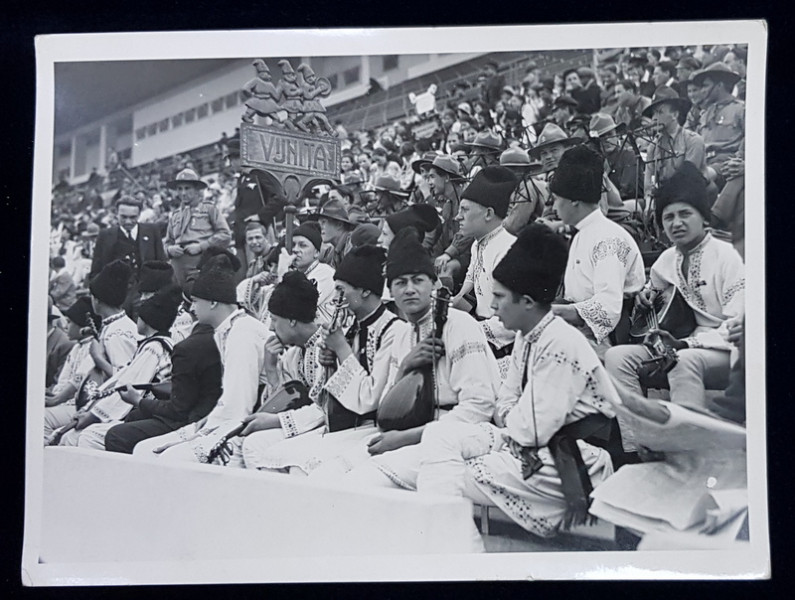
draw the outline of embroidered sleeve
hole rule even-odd
[[[592,251],[593,275],[594,294],[591,298],[573,305],[582,319],[593,333],[598,344],[609,335],[618,323],[623,305],[623,295],[628,263],[632,249],[627,242],[619,238],[609,238],[599,242]]]
[[[600,342],[612,332],[618,319],[611,316],[596,298],[591,299],[575,304],[577,312],[589,328],[593,333],[597,341]]]
[[[311,404],[300,408],[279,413],[278,415],[285,437],[292,437],[315,429],[321,426],[325,423],[325,415],[321,408],[315,404]]]
[[[477,341],[470,342],[467,342],[457,347],[448,354],[449,360],[453,364],[464,359],[467,355],[474,354],[480,354],[487,353],[489,350],[485,344]]]
[[[485,335],[474,319],[465,315],[464,318],[446,326],[443,336],[446,348],[452,348],[451,352],[461,356],[454,361],[448,356],[449,372],[449,383],[458,401],[452,411],[443,417],[473,423],[492,420],[497,390],[500,383],[500,377],[497,363],[485,340]]]
[[[122,368],[126,366],[135,353],[137,342],[132,332],[126,329],[118,328],[108,333],[104,341],[104,345],[107,357],[113,367],[114,373],[118,373]]]

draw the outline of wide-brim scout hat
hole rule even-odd
[[[736,83],[741,79],[740,75],[731,70],[724,62],[715,62],[693,74],[691,79],[697,86],[701,86],[705,78],[711,78],[726,82],[728,87],[733,88]]]
[[[553,102],[553,110],[562,107],[571,107],[576,110],[579,106],[579,102],[572,97],[568,95],[563,95],[556,98]],[[577,70],[572,70],[575,72]]]
[[[411,167],[414,172],[418,174],[422,174],[422,169],[425,168],[430,167],[434,160],[439,154],[433,151],[429,151],[424,153],[421,157],[411,162]]]
[[[384,191],[399,196],[408,196],[409,192],[402,190],[400,186],[400,182],[396,179],[387,175],[383,175],[375,179],[374,188],[377,191]]]
[[[680,117],[687,115],[692,105],[691,101],[685,98],[680,97],[678,93],[669,86],[661,86],[656,89],[652,98],[652,102],[642,113],[643,117],[652,118],[655,109],[664,104],[669,104],[679,111]]]
[[[521,148],[517,147],[513,147],[506,150],[500,155],[499,162],[500,166],[526,169],[530,169],[532,165],[528,152]]]
[[[316,221],[322,218],[333,220],[351,226],[355,226],[357,223],[351,220],[347,211],[343,204],[338,199],[329,199],[319,209],[317,213],[309,216],[308,220]]]
[[[89,223],[81,234],[81,237],[91,239],[89,238],[94,238],[98,237],[100,230],[99,226],[94,223]]]
[[[551,123],[546,124],[538,138],[537,143],[529,152],[530,157],[538,156],[541,149],[551,146],[555,144],[560,144],[566,147],[573,147],[582,142],[577,138],[570,138],[557,124]]]
[[[451,179],[459,180],[463,179],[463,175],[461,172],[461,164],[453,157],[449,155],[439,155],[435,157],[430,166],[450,175]]]
[[[473,147],[479,147],[495,152],[502,149],[502,141],[500,137],[490,131],[484,131],[477,134],[475,138],[472,142],[468,142],[467,145]]]
[[[193,169],[187,168],[179,172],[176,176],[174,180],[169,181],[165,186],[170,189],[175,189],[178,184],[187,184],[197,189],[205,189],[208,185],[199,178],[198,174]]]
[[[593,138],[599,138],[610,133],[614,133],[618,127],[614,120],[610,115],[603,113],[596,113],[591,116],[589,124],[589,135]]]

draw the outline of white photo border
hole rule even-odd
[[[765,163],[764,159],[767,26],[764,21],[698,21],[690,22],[422,28],[115,33],[37,36],[36,41],[37,93],[31,240],[25,493],[26,499],[22,577],[25,585],[99,585],[112,584],[401,581],[583,579],[759,579],[770,575],[765,422],[766,387],[765,244]],[[263,575],[262,561],[51,564],[38,563],[41,519],[43,450],[40,429],[43,417],[45,325],[50,214],[55,105],[54,64],[59,62],[211,58],[369,55],[453,52],[457,53],[666,46],[695,44],[748,44],[746,115],[746,197],[752,199],[746,212],[746,367],[750,543],[744,551],[606,552],[458,555],[440,560],[430,556],[340,557],[268,559],[268,574]]]

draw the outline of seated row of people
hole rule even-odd
[[[563,154],[550,187],[559,217],[576,229],[572,242],[541,223],[530,224],[515,237],[501,227],[516,180],[504,167],[484,167],[462,194],[459,210],[460,230],[474,238],[464,292],[453,298],[451,308],[439,290],[438,268],[413,226],[400,229],[386,251],[367,244],[345,253],[333,274],[332,295],[346,302],[347,322],[334,318],[340,303],[321,301],[329,286],[311,278],[320,246],[315,229],[303,224],[294,235],[294,265],[269,283],[258,319],[239,308],[233,256],[222,250],[207,258],[188,290],[197,324],[190,336],[143,369],[144,356],[171,348],[159,342],[179,309],[174,290],[163,290],[142,303],[137,331],[144,339],[126,366],[110,367],[102,337],[125,315],[105,293],[102,280],[121,267],[112,264],[92,284],[92,303],[104,320],[99,340],[91,342],[97,368],[109,367],[98,393],[114,391],[105,399],[92,398],[73,428],[60,436],[60,443],[115,450],[163,460],[207,462],[220,453],[233,466],[292,473],[353,486],[389,486],[424,492],[464,495],[479,503],[497,505],[526,530],[545,537],[587,520],[590,492],[613,473],[614,405],[621,402],[609,375],[639,389],[637,363],[650,353],[646,346],[611,345],[610,337],[636,291],[641,304],[669,288],[678,290],[695,315],[696,330],[684,340],[654,329],[648,335],[681,352],[668,377],[673,402],[704,405],[704,390],[729,375],[730,351],[723,334],[731,320],[743,317],[744,280],[742,260],[730,245],[713,239],[705,228],[705,180],[687,167],[673,176],[657,198],[657,214],[674,246],[660,256],[644,289],[641,256],[632,238],[598,211],[602,188],[601,159],[585,147],[575,147]],[[424,371],[418,402],[432,402],[432,416],[387,426],[376,417],[386,404],[409,404],[412,390],[401,383]],[[304,403],[275,413],[255,410],[284,386],[297,382],[307,390]],[[165,379],[171,370],[171,398],[161,401],[130,386]],[[458,308],[471,287],[475,297],[474,316]],[[635,450],[630,432],[621,429],[625,451]],[[382,303],[385,284],[393,303],[394,314]],[[341,426],[335,420],[340,411],[354,415]],[[473,531],[473,550],[483,549],[478,535]],[[51,431],[61,424],[47,411]],[[217,363],[210,349],[210,338],[218,350]],[[134,410],[108,410],[109,404]]]

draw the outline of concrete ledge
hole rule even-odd
[[[174,465],[117,454],[73,448],[57,447],[44,450],[41,527],[38,561],[57,569],[58,564],[176,561],[249,560],[294,557],[459,553],[467,547],[472,518],[472,505],[467,500],[414,494],[397,490],[374,490],[360,491],[313,484],[300,478],[199,464]]]

